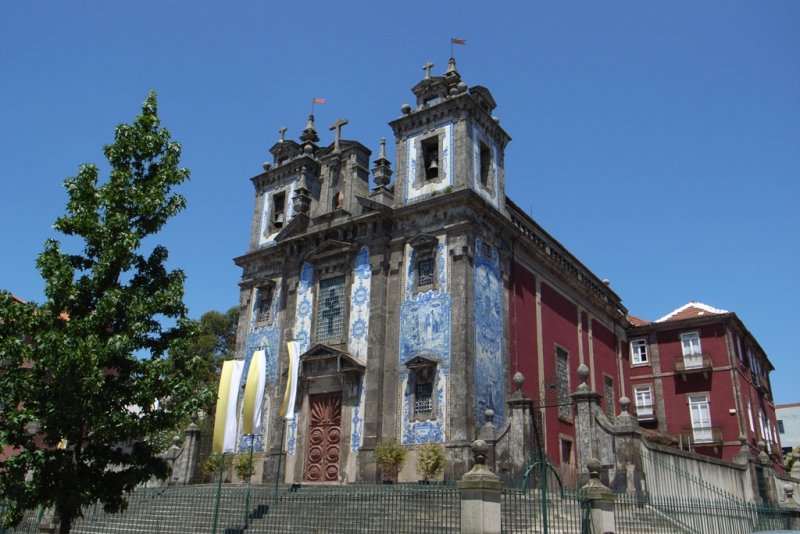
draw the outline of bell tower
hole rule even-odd
[[[402,116],[390,123],[395,136],[397,157],[394,201],[396,206],[417,202],[433,196],[467,188],[472,189],[497,209],[503,211],[505,206],[504,175],[504,150],[511,137],[499,126],[499,119],[491,114],[496,104],[489,90],[481,86],[468,87],[457,71],[455,59],[451,56],[446,72],[441,76],[431,75],[433,64],[429,62],[423,66],[424,78],[411,89],[417,99],[415,107],[405,103],[401,106]]]

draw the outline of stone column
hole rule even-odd
[[[783,488],[785,496],[784,502],[780,504],[780,507],[784,513],[788,516],[789,520],[787,527],[798,530],[800,530],[800,505],[794,499],[794,487],[790,484],[785,484]]]
[[[201,432],[199,428],[193,420],[185,430],[185,438],[181,454],[174,467],[173,476],[174,484],[179,485],[185,485],[190,484],[193,478],[199,452]]]
[[[589,369],[585,364],[581,364],[577,371],[579,377],[582,382],[571,395],[575,406],[575,427],[577,447],[577,458],[579,466],[586,466],[590,458],[600,458],[599,443],[594,412],[600,401],[600,395],[592,389],[587,383],[589,375]]]
[[[533,413],[533,400],[524,395],[521,389],[525,381],[524,377],[521,372],[516,372],[513,378],[515,390],[507,403],[509,408],[507,442],[508,456],[511,466],[511,473],[515,476],[522,476],[533,456],[533,452],[543,444],[537,443],[538,438],[534,428],[535,423]]]
[[[601,462],[596,458],[590,458],[586,463],[590,478],[587,484],[581,488],[582,498],[589,502],[591,510],[591,534],[606,534],[616,532],[614,509],[615,494],[600,481],[599,477],[602,466]]]
[[[776,480],[773,463],[766,451],[766,445],[764,441],[760,441],[756,444],[759,449],[758,461],[761,465],[764,479],[765,493],[767,503],[776,504],[779,502],[777,491]]]
[[[614,436],[615,466],[615,474],[612,480],[609,480],[609,486],[616,492],[624,491],[630,494],[640,494],[642,490],[642,485],[641,481],[644,476],[640,448],[642,444],[642,433],[637,418],[629,412],[631,402],[628,397],[624,396],[619,399],[620,413],[615,419],[616,432]]]
[[[501,494],[503,485],[498,476],[485,465],[489,446],[484,440],[475,440],[472,445],[472,450],[475,462],[474,467],[457,483],[461,494],[461,534],[501,534]]]
[[[485,441],[489,446],[489,448],[485,464],[491,470],[496,473],[497,471],[497,463],[498,451],[496,450],[497,434],[497,429],[493,422],[495,413],[493,409],[488,408],[484,410],[484,414],[486,421],[479,429],[477,439]]]

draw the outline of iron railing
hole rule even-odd
[[[707,500],[673,497],[637,497],[630,495],[617,495],[614,511],[615,515],[617,534],[639,534],[643,533],[656,534],[690,533],[695,534],[744,534],[762,530],[789,529],[790,516],[786,512],[775,506],[754,504],[742,502],[738,503],[725,500]]]
[[[327,533],[332,534],[394,532],[399,534],[425,532],[455,534],[460,533],[460,494],[454,484],[397,484],[393,485],[355,484],[356,485],[282,487],[277,499],[272,485],[246,487],[237,485],[223,485],[219,493],[219,510],[214,524],[218,490],[217,485],[138,489],[128,496],[128,508],[119,514],[106,514],[100,505],[84,509],[82,517],[73,523],[72,534],[144,533],[151,534],[192,534],[295,533]],[[16,529],[6,529],[2,534],[32,534],[38,532],[39,515],[31,511]]]

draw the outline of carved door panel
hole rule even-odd
[[[340,449],[341,417],[341,392],[336,392],[309,396],[310,413],[305,473],[304,480],[319,482],[334,482],[338,480]]]

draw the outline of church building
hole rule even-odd
[[[366,145],[343,137],[344,119],[330,126],[334,142],[322,147],[313,114],[296,142],[282,135],[270,150],[274,160],[264,164],[264,172],[252,178],[256,199],[248,252],[234,260],[241,267],[238,357],[245,361],[244,377],[253,354],[263,350],[266,357],[263,434],[239,437],[237,448],[263,457],[263,481],[272,480],[280,462],[283,483],[377,481],[381,476],[373,454],[376,443],[394,441],[407,448],[409,456],[399,481],[416,480],[417,450],[426,443],[442,443],[447,455],[446,478],[458,478],[469,468],[470,444],[488,417],[501,434],[509,418],[507,401],[517,387],[533,401],[535,434],[529,437],[559,464],[576,465],[574,422],[569,395],[579,383],[576,371],[581,363],[590,368],[589,385],[602,394],[603,408],[612,416],[625,389],[628,354],[626,336],[627,312],[616,294],[505,195],[504,159],[510,137],[493,114],[496,104],[488,88],[463,81],[452,57],[443,75],[435,75],[429,63],[421,80],[413,87],[414,105],[401,105],[402,115],[389,123],[395,136],[396,163],[388,161],[383,139],[376,159]],[[278,415],[288,379],[287,342],[294,340],[300,352],[299,381],[288,421]]]

